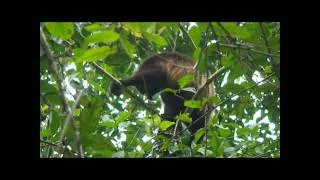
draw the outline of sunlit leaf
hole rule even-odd
[[[204,130],[205,129],[201,128],[195,133],[195,136],[194,141],[197,143],[199,140],[204,134]]]
[[[196,46],[197,47],[199,46],[201,37],[201,29],[198,27],[194,26],[188,30],[190,31],[188,32],[191,38]]]
[[[170,127],[174,124],[176,123],[169,121],[162,121],[159,126],[160,130],[164,131]]]
[[[160,35],[148,33],[147,32],[143,32],[143,36],[150,41],[153,42],[159,46],[166,46],[167,44],[166,40],[162,37]]]
[[[231,131],[229,129],[225,129],[221,128],[220,127],[219,132],[221,136],[226,138],[227,137],[231,135]]]
[[[175,117],[175,119],[177,119],[187,123],[191,123],[192,122],[192,118],[190,118],[189,113],[183,113],[185,114],[180,114]]]
[[[51,130],[49,129],[43,129],[40,133],[40,138],[44,138],[51,135]]]
[[[91,35],[85,38],[83,47],[86,47],[87,44],[92,43],[96,43],[100,42],[109,43],[113,42],[119,39],[119,34],[111,30],[107,30],[97,33]]]
[[[201,101],[197,100],[188,100],[184,102],[184,106],[191,108],[201,108],[202,106],[202,105]]]
[[[83,54],[78,57],[75,58],[76,62],[81,62],[85,61],[88,62],[92,62],[106,58],[108,55],[112,53],[112,51],[109,47],[105,46],[101,46],[103,47],[98,47],[89,49],[84,52]]]
[[[67,40],[71,38],[74,32],[74,25],[73,23],[63,22],[46,22],[45,25],[47,29],[50,33],[51,35],[56,36],[62,39],[63,40]]]

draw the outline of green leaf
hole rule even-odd
[[[227,22],[225,23],[221,23],[223,26],[231,35],[236,36],[242,39],[245,39],[249,37],[250,35],[248,31],[244,28],[239,26],[232,22]]]
[[[222,58],[221,62],[224,67],[227,68],[228,68],[235,64],[235,58],[233,56],[229,55],[230,56],[226,56],[222,57]]]
[[[159,126],[161,122],[161,118],[156,114],[154,115],[153,116],[153,121],[152,121],[154,126],[158,126],[157,127]]]
[[[48,22],[44,24],[51,35],[56,36],[62,39],[63,40],[67,40],[71,38],[74,32],[74,25],[73,23],[61,22]]]
[[[219,130],[220,136],[225,137],[225,138],[231,135],[231,131],[229,129],[225,129],[221,128]]]
[[[51,133],[50,129],[43,129],[40,133],[40,137],[43,138],[44,138],[51,135]]]
[[[194,27],[190,28],[189,32],[188,32],[196,47],[198,47],[200,45],[201,33],[201,29],[199,27],[193,26]]]
[[[258,135],[259,127],[257,124],[254,128],[252,128],[251,132],[251,136],[256,137]]]
[[[180,114],[175,117],[175,119],[177,119],[187,123],[191,123],[192,122],[192,118],[189,117],[189,113],[183,113],[185,114]]]
[[[118,125],[122,122],[127,119],[131,116],[131,112],[130,112],[125,111],[121,113],[116,121],[116,125]]]
[[[58,92],[57,88],[53,85],[48,83],[49,82],[45,80],[41,80],[40,83],[40,90],[41,92],[50,93],[58,93]]]
[[[58,129],[60,126],[60,119],[59,114],[55,111],[53,111],[52,114],[52,121],[50,125],[50,128],[51,132],[55,133]]]
[[[184,102],[184,106],[191,108],[201,108],[202,106],[202,105],[201,101],[197,100],[188,100]]]
[[[109,128],[113,128],[117,127],[117,126],[114,121],[110,120],[111,121],[107,121],[99,123],[100,126],[104,126]]]
[[[80,117],[80,134],[84,135],[95,131],[98,125],[99,119],[100,119],[100,115],[103,109],[103,102],[102,97],[98,96],[97,96],[93,98],[91,102],[91,106],[82,110]]]
[[[59,94],[47,94],[49,95],[45,95],[45,98],[52,104],[58,105],[62,105],[61,100]]]
[[[101,46],[103,47],[90,48],[92,49],[87,50],[81,55],[80,56],[75,58],[76,62],[84,62],[84,61],[88,62],[92,62],[106,58],[108,55],[112,53],[112,51],[109,47],[105,46]]]
[[[122,24],[124,29],[127,30],[131,31],[132,35],[133,35],[139,38],[141,37],[140,23],[120,23]]]
[[[197,143],[202,136],[203,136],[204,132],[204,128],[200,128],[195,134],[195,139],[193,140]]]
[[[237,130],[237,134],[238,136],[242,136],[249,135],[251,131],[251,129],[247,127],[242,127],[244,128],[241,128]]]
[[[194,75],[190,74],[186,74],[188,75],[185,75],[178,79],[178,83],[181,89],[182,88],[183,88],[194,80]]]
[[[156,34],[152,34],[147,32],[143,32],[143,36],[150,41],[153,42],[159,46],[166,46],[167,44],[166,40],[161,36]]]
[[[245,87],[241,85],[232,83],[227,83],[224,87],[224,91],[226,92],[230,92],[235,94],[245,89]]]
[[[89,43],[100,43],[98,42],[110,43],[115,41],[119,39],[119,34],[111,30],[107,30],[97,33],[93,34],[89,36],[84,40],[83,45],[82,47],[86,47]]]
[[[173,92],[171,93],[176,94],[177,90],[169,88],[166,88],[160,92]]]
[[[172,125],[176,123],[169,121],[162,121],[159,126],[160,130],[164,131],[168,128],[172,126]]]
[[[94,24],[88,25],[84,27],[84,29],[91,32],[101,30],[102,28],[101,24],[95,23]]]
[[[84,147],[91,147],[96,150],[109,150],[113,151],[117,149],[115,147],[114,145],[109,138],[104,137],[102,134],[92,134],[94,135],[88,134],[87,133],[85,137],[82,133],[81,140]]]

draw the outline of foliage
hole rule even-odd
[[[43,30],[54,56],[54,62],[57,68],[57,72],[67,90],[61,90],[57,81],[49,68],[47,56],[40,56],[40,157],[77,157],[77,140],[73,133],[74,129],[69,124],[61,148],[59,148],[59,141],[66,118],[60,93],[64,93],[70,109],[76,104],[76,92],[84,90],[79,103],[74,109],[72,116],[76,127],[80,134],[80,141],[85,157],[163,157],[167,156],[184,157],[256,157],[280,157],[280,81],[278,73],[257,86],[250,88],[258,82],[277,71],[275,67],[280,65],[280,23],[276,22],[268,23],[246,22],[196,23],[151,22],[133,23],[104,22],[59,23],[52,22],[43,24]],[[204,127],[194,134],[194,139],[189,147],[190,133],[186,131],[174,139],[169,135],[176,123],[149,112],[134,99],[127,94],[117,97],[107,92],[111,80],[99,71],[92,63],[96,63],[113,76],[119,79],[130,76],[138,65],[142,63],[148,56],[165,51],[176,51],[194,58],[198,63],[198,71],[215,71],[222,67],[228,68],[226,72],[222,74],[214,81],[216,88],[216,95],[211,100],[217,106],[208,124],[207,138],[202,138],[205,133]],[[200,100],[185,101],[185,106],[192,108],[201,108],[204,103]],[[191,120],[186,112],[176,117],[185,128]],[[181,89],[186,87],[193,77],[187,74],[178,81]],[[138,93],[138,97],[159,110],[160,103],[158,99],[150,101]],[[133,88],[129,88],[133,93],[138,91]],[[174,93],[177,91],[168,89]]]

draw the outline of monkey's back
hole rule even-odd
[[[183,76],[187,74],[191,74],[195,73],[193,68],[195,64],[194,60],[189,57],[181,55],[182,54],[170,52],[165,52],[167,53],[163,53],[152,56],[145,61],[144,62],[139,68],[137,72],[146,70],[147,69],[161,69],[167,74],[167,78],[171,81],[168,81],[168,87],[174,88],[178,88],[177,82],[176,81]],[[196,82],[191,82],[189,86],[194,86]]]

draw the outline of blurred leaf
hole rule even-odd
[[[189,113],[183,113],[185,114],[180,114],[175,117],[175,119],[177,119],[187,123],[191,123],[192,121],[193,120],[189,117]]]
[[[194,80],[194,75],[191,74],[187,74],[178,79],[178,83],[180,87],[180,88],[184,88],[186,86]]]
[[[51,84],[48,83],[48,81],[42,80],[40,82],[40,90],[41,92],[50,93],[58,93],[58,91],[56,87]]]
[[[235,58],[233,56],[229,55],[230,56],[223,56],[221,61],[222,65],[226,68],[228,68],[235,64]]]
[[[58,105],[62,105],[62,104],[59,94],[47,94],[49,95],[45,95],[45,98],[52,104]]]
[[[51,133],[50,129],[42,129],[44,130],[40,131],[40,137],[41,139],[51,135]]]
[[[201,101],[197,100],[188,100],[184,102],[184,106],[191,108],[201,108],[202,106],[202,105]]]
[[[218,96],[215,96],[211,97],[211,99],[212,103],[217,105],[217,104],[221,103],[221,100]]]
[[[127,119],[131,116],[131,112],[130,112],[125,111],[121,113],[116,121],[116,125],[118,125],[122,122]]]
[[[264,69],[265,73],[270,74],[268,73],[272,73],[272,69],[271,66],[266,66]]]
[[[159,46],[166,46],[167,44],[166,40],[162,37],[160,35],[148,33],[147,32],[143,32],[143,36],[150,41],[153,42]]]
[[[194,26],[188,30],[190,31],[188,32],[191,38],[196,46],[197,48],[200,44],[201,34],[201,29],[198,27]]]
[[[113,128],[117,127],[114,121],[107,121],[99,123],[100,126],[104,126],[109,128]]]
[[[74,25],[73,23],[63,22],[46,22],[48,23],[44,23],[47,29],[50,33],[51,35],[56,36],[62,39],[63,40],[67,40],[71,38],[74,32]]]
[[[237,134],[240,138],[242,136],[249,135],[251,133],[251,129],[247,127],[242,127],[244,128],[240,128],[237,130]]]
[[[258,136],[259,127],[257,124],[255,127],[251,129],[251,136],[255,137]]]
[[[195,133],[195,137],[194,141],[197,143],[199,140],[204,134],[204,130],[205,129],[201,128]]]
[[[219,132],[221,136],[226,138],[227,137],[231,135],[231,131],[229,129],[225,129],[221,128],[220,127]]]
[[[164,131],[168,128],[172,126],[172,125],[176,123],[169,121],[162,121],[159,126],[160,130]]]
[[[50,127],[51,132],[55,133],[58,129],[60,126],[60,117],[58,113],[59,112],[53,111],[52,112],[52,121]]]
[[[125,156],[125,152],[124,151],[120,151],[115,153],[111,156],[114,158],[124,158]]]

